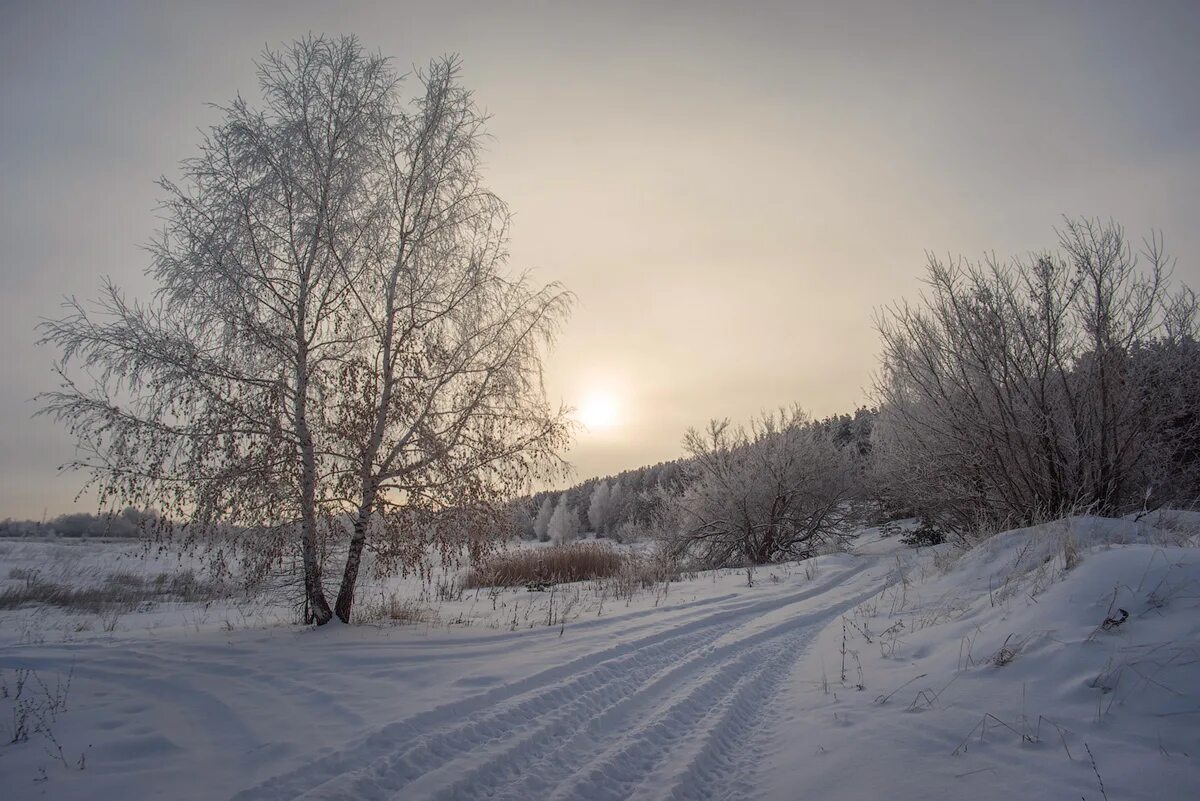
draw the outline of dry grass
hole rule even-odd
[[[97,613],[118,609],[130,610],[147,601],[177,601],[186,602],[211,600],[227,595],[225,588],[214,583],[201,580],[190,570],[147,577],[125,572],[111,573],[97,586],[73,587],[41,578],[37,572],[15,567],[10,573],[10,578],[23,580],[25,584],[0,590],[0,609],[12,609],[28,604],[43,604],[73,610]]]
[[[680,581],[683,577],[677,566],[660,558],[636,558],[629,555],[619,570],[601,580],[599,589],[603,596],[616,598],[631,599],[638,591]]]
[[[492,555],[471,569],[463,578],[462,586],[466,588],[531,586],[548,585],[614,577],[621,573],[630,557],[608,546],[595,543],[573,543],[540,549],[528,549]]]
[[[1020,653],[1025,643],[1022,639],[1013,640],[1014,635],[1010,634],[1005,640],[1003,644],[999,650],[989,658],[990,662],[997,666],[1003,666],[1011,663]]]
[[[1076,540],[1069,532],[1063,539],[1063,544],[1062,551],[1064,572],[1071,570],[1079,564],[1081,560],[1080,550]]]
[[[365,598],[357,602],[354,608],[354,623],[378,624],[382,623],[403,625],[427,623],[437,623],[438,615],[435,609],[417,599],[401,597],[398,593],[394,593]]]
[[[402,624],[414,624],[434,621],[436,616],[430,608],[412,599],[401,599],[394,593],[389,598],[385,608],[385,613],[388,620]]]

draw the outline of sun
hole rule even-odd
[[[588,430],[593,432],[609,430],[615,427],[619,421],[618,405],[611,394],[604,392],[591,392],[581,406],[578,413],[579,420]]]

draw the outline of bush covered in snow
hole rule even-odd
[[[1120,226],[1088,220],[1068,220],[1059,237],[1060,251],[1004,264],[991,258],[981,264],[930,257],[926,281],[929,290],[919,301],[892,306],[879,319],[884,351],[876,391],[881,413],[875,429],[876,480],[893,505],[960,534],[1026,525],[1083,509],[1107,516],[1168,501],[1200,497],[1200,350],[1196,343],[1197,297],[1185,287],[1172,295],[1170,265],[1159,237],[1151,237],[1140,255],[1131,248]]]
[[[689,455],[687,489],[667,502],[658,527],[665,551],[677,558],[691,558],[707,568],[738,564],[759,564],[811,555],[816,547],[836,539],[845,520],[846,503],[855,495],[855,481],[849,454],[797,409],[760,416],[749,428],[732,426],[728,421],[713,421],[705,432],[690,431],[684,441]]]

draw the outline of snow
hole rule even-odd
[[[15,669],[35,669],[53,695],[55,678],[72,677],[65,707],[50,727],[65,759],[44,736],[0,747],[0,794],[6,799],[378,799],[593,799],[794,798],[851,799],[1001,798],[1190,799],[1200,795],[1200,558],[1195,542],[1200,516],[1177,515],[1169,519],[1113,520],[1078,518],[1000,535],[965,553],[948,546],[916,550],[866,531],[854,552],[754,571],[716,571],[618,601],[587,584],[557,589],[558,598],[576,598],[565,624],[544,625],[549,593],[468,594],[456,601],[428,601],[437,620],[415,625],[297,627],[276,611],[229,622],[216,614],[198,625],[184,603],[124,616],[113,630],[74,631],[81,617],[43,608],[0,611],[0,671],[10,686]],[[54,554],[63,544],[0,543],[0,576]],[[126,565],[121,544],[93,544],[68,575],[97,575],[110,564]],[[1119,626],[1101,627],[1120,608],[1130,614]],[[173,569],[170,563],[148,563],[145,570]]]
[[[804,787],[811,797],[975,798],[1124,798],[1193,799],[1200,788],[1200,560],[1195,548],[1159,544],[1176,538],[1174,533],[1127,521],[1079,518],[996,536],[940,571],[936,565],[946,548],[902,566],[906,578],[848,616],[847,649],[861,658],[864,689],[840,686],[842,627],[827,628],[809,659],[800,662],[787,693],[792,701],[774,740],[780,788]],[[1082,549],[1080,563],[1064,574],[1063,543],[1070,540]],[[1108,631],[1101,624],[1123,607],[1131,616]],[[858,683],[857,661],[851,656],[847,684]],[[822,670],[831,677],[828,694],[819,686]],[[796,797],[783,789],[767,797]]]

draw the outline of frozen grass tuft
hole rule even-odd
[[[386,595],[381,595],[375,598],[364,598],[356,604],[355,623],[388,623],[400,625],[412,625],[424,623],[434,623],[439,619],[436,611],[428,605],[416,599],[403,597],[395,592]]]

